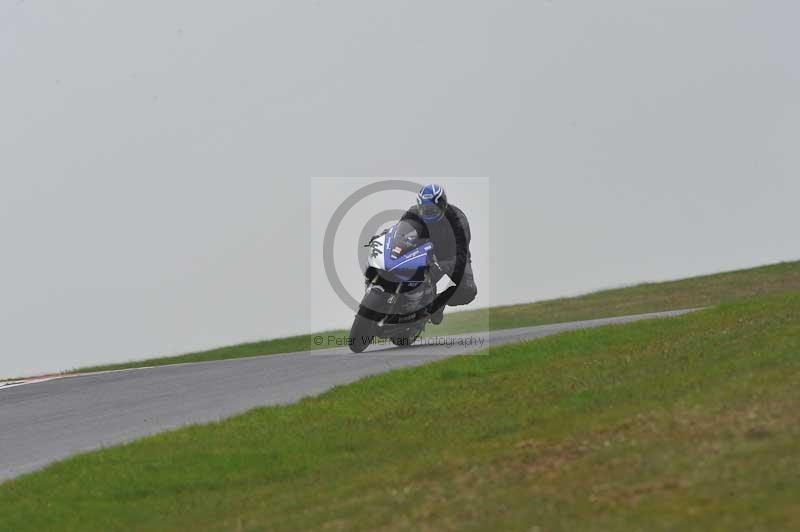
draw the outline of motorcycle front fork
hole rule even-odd
[[[384,324],[387,315],[391,315],[399,299],[398,295],[403,284],[398,282],[397,287],[394,292],[389,301],[391,305],[387,312],[386,312],[384,316],[378,323],[378,327],[382,327]],[[367,293],[372,288],[379,277],[379,273],[378,275],[377,272],[370,282],[367,288]]]

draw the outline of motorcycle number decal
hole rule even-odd
[[[384,262],[384,258],[385,236],[382,235],[374,240],[370,245],[370,251],[367,258],[369,266],[371,266],[382,271],[385,267]]]

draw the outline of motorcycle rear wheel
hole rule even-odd
[[[422,333],[422,329],[420,329],[412,336],[406,335],[391,337],[390,340],[395,346],[402,348],[408,347],[415,343]]]

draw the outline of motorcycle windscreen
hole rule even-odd
[[[387,251],[392,260],[398,260],[399,258],[424,245],[428,242],[428,238],[422,238],[413,224],[406,221],[401,221],[395,226],[391,232]]]
[[[384,262],[383,269],[398,281],[416,280],[421,278],[421,274],[428,265],[429,255],[434,245],[427,239],[420,237],[415,226],[406,221],[401,221],[388,233],[385,241]]]

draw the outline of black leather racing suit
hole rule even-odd
[[[445,272],[457,286],[450,288],[437,296],[437,301],[433,306],[438,307],[444,304],[455,306],[468,304],[476,297],[477,291],[472,270],[469,246],[471,238],[469,223],[463,211],[451,203],[446,208],[445,215],[441,220],[434,222],[425,222],[419,215],[417,205],[413,206],[402,216],[401,221],[407,221],[415,226],[419,235],[424,238],[429,238],[434,246],[433,251],[442,271],[434,280],[438,281]]]

